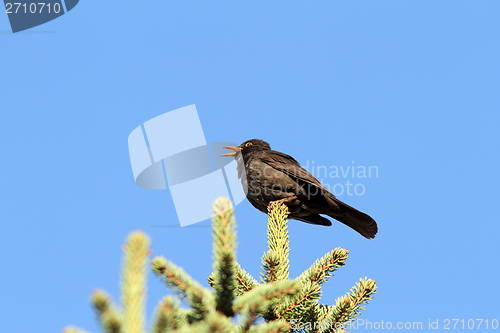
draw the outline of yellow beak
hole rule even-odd
[[[227,147],[223,147],[223,148],[232,150],[233,152],[225,154],[220,155],[222,156],[230,156],[234,157],[234,155],[238,152],[242,150],[242,148],[238,147],[237,147],[225,146]]]

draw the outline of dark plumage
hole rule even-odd
[[[238,147],[224,147],[234,151],[223,156],[232,156],[237,160],[238,176],[241,180],[248,199],[253,206],[262,212],[267,213],[268,204],[278,201],[284,202],[289,208],[289,218],[313,224],[330,226],[332,222],[319,214],[325,214],[347,225],[368,239],[374,238],[378,230],[376,222],[369,216],[342,202],[331,193],[312,175],[300,166],[298,162],[292,157],[283,153],[272,150],[267,142],[255,138],[244,142]]]

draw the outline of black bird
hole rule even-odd
[[[248,199],[253,206],[262,212],[267,213],[267,207],[271,204],[284,201],[289,209],[289,218],[317,225],[330,226],[332,222],[319,214],[325,214],[341,222],[355,230],[363,236],[369,239],[374,238],[378,230],[376,222],[369,216],[342,202],[331,193],[312,175],[304,169],[300,165],[294,158],[286,154],[271,149],[269,144],[263,140],[254,139],[243,142],[239,147],[223,147],[234,151],[221,156],[233,156],[237,161],[238,178],[240,178]]]

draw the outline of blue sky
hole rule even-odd
[[[370,242],[337,221],[329,229],[290,220],[291,277],[295,277],[330,250],[340,246],[350,250],[347,262],[324,287],[323,303],[332,304],[361,277],[367,276],[377,281],[379,290],[360,318],[371,322],[422,322],[425,328],[438,319],[440,332],[448,319],[480,319],[489,320],[490,326],[500,319],[498,302],[499,222],[498,217],[500,93],[500,3],[496,1],[400,1],[354,2],[322,1],[313,3],[253,1],[249,3],[156,2],[141,4],[129,1],[98,4],[83,0],[67,15],[25,32],[12,34],[6,14],[0,16],[1,171],[0,314],[0,332],[54,332],[71,323],[95,333],[100,331],[88,298],[94,288],[106,289],[118,301],[123,239],[133,230],[142,229],[151,237],[154,254],[167,256],[204,284],[211,271],[211,230],[207,227],[155,227],[179,223],[169,191],[143,189],[134,184],[126,140],[133,129],[153,117],[184,106],[196,104],[207,141],[241,142],[255,137],[268,141],[274,149],[293,155],[302,164],[331,167],[377,166],[378,178],[342,177],[322,179],[328,185],[349,182],[364,185],[364,195],[338,195],[341,200],[371,215],[379,224],[379,234]],[[245,201],[236,207],[239,263],[257,278],[260,271],[260,257],[266,249],[266,216]],[[148,317],[167,290],[152,274],[148,283]],[[359,327],[356,332],[374,331]]]

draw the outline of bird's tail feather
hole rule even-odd
[[[327,215],[341,222],[355,230],[363,236],[369,239],[374,238],[378,231],[377,222],[368,215],[348,205],[331,195],[327,198],[331,200],[336,204],[328,211]]]

